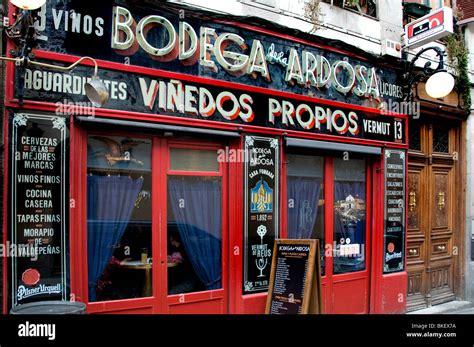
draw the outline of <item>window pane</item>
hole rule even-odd
[[[418,122],[412,121],[414,122],[410,122],[409,127],[410,125],[409,138],[409,148],[413,150],[417,150],[420,151],[421,149],[421,124]]]
[[[365,270],[365,244],[366,222],[366,201],[365,160],[357,159],[353,159],[346,161],[339,159],[334,159],[334,174],[335,178],[334,187],[334,241],[336,245],[336,250],[334,260],[334,273],[336,274]]]
[[[151,279],[152,277],[151,208],[151,140],[146,140],[121,137],[99,136],[90,136],[88,140],[87,219],[89,302],[143,297],[152,295]]]
[[[446,124],[440,123],[442,124],[434,124],[433,127],[433,152],[444,153],[449,153],[449,126]]]
[[[220,177],[169,176],[168,181],[168,289],[168,295],[217,289],[222,288],[221,277],[222,193]]]
[[[212,172],[219,172],[219,165],[217,153],[217,150],[196,150],[192,149],[170,148],[170,166],[171,170],[182,171]]]
[[[324,177],[324,157],[289,154],[287,156],[287,190],[288,206],[287,210],[288,220],[288,239],[320,239],[321,270],[324,275],[324,193],[323,189]]]

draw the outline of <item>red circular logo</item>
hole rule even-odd
[[[35,269],[31,269],[31,268],[23,272],[22,276],[22,280],[26,285],[33,286],[37,284],[40,280],[41,277],[39,271]]]
[[[393,253],[395,248],[394,244],[393,243],[389,243],[387,247],[387,249],[389,253]]]

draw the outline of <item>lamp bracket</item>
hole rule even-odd
[[[411,101],[413,93],[412,88],[414,83],[420,81],[420,80],[433,74],[444,70],[444,57],[445,53],[440,47],[432,46],[423,49],[419,51],[411,61],[408,66],[407,71],[404,76],[404,85],[408,90],[406,94],[405,101]],[[422,73],[418,74],[414,74],[415,65],[417,60],[426,52],[432,50],[436,52],[436,55],[439,59],[438,65],[435,69],[431,68],[432,63],[431,61],[427,61],[422,69]]]

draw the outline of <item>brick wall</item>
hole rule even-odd
[[[472,0],[457,0],[457,4],[459,8],[460,7],[464,15],[464,19],[474,18],[474,1]]]

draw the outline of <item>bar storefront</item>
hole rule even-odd
[[[4,271],[4,313],[19,305],[42,300],[72,300],[87,303],[87,313],[264,313],[275,238],[319,239],[324,313],[400,313],[405,311],[407,280],[405,265],[407,115],[384,111],[382,105],[402,101],[401,74],[391,65],[338,44],[287,34],[285,30],[169,4],[140,4],[130,1],[107,1],[91,7],[80,1],[48,2],[38,14],[35,61],[66,66],[87,55],[98,61],[100,78],[109,91],[109,101],[99,108],[89,103],[84,89],[94,65],[86,59],[70,73],[28,67],[23,71],[8,63],[6,99],[7,173],[4,184],[7,192],[5,240],[34,253],[7,259]]]

